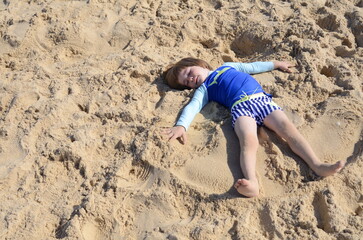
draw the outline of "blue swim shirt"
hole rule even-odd
[[[251,95],[256,93],[263,92],[261,85],[251,76],[248,74],[253,74],[265,72],[273,70],[274,66],[273,62],[236,63],[232,62],[228,62],[219,67],[215,71],[211,71],[209,75],[202,85],[195,91],[192,99],[184,109],[176,124],[177,126],[182,126],[187,130],[195,116],[209,101],[215,101],[230,109],[235,102],[247,95]]]

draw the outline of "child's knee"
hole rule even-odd
[[[243,136],[239,136],[239,138],[240,146],[244,148],[248,147],[255,148],[257,147],[259,143],[257,135],[257,133],[245,133],[247,134],[243,134]]]
[[[287,136],[296,131],[296,128],[292,122],[287,118],[284,118],[280,120],[277,126],[277,131],[281,134],[285,136]]]

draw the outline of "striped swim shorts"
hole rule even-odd
[[[271,113],[276,110],[281,109],[276,103],[272,101],[272,97],[269,96],[262,93],[258,93],[258,94],[251,95],[248,100],[244,101],[241,102],[232,107],[231,111],[232,117],[232,126],[234,129],[235,121],[241,116],[248,116],[254,118],[258,126],[262,126],[263,124],[264,119]]]

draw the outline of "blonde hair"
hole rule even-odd
[[[196,66],[202,67],[211,70],[213,70],[211,66],[205,61],[200,59],[189,57],[188,58],[184,58],[177,62],[177,63],[169,65],[167,68],[167,70],[163,72],[163,78],[166,83],[172,88],[182,90],[189,88],[178,83],[178,76],[181,71],[182,70],[187,67]]]

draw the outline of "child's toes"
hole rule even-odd
[[[236,189],[240,186],[242,185],[242,179],[238,179],[234,185],[234,186]]]

